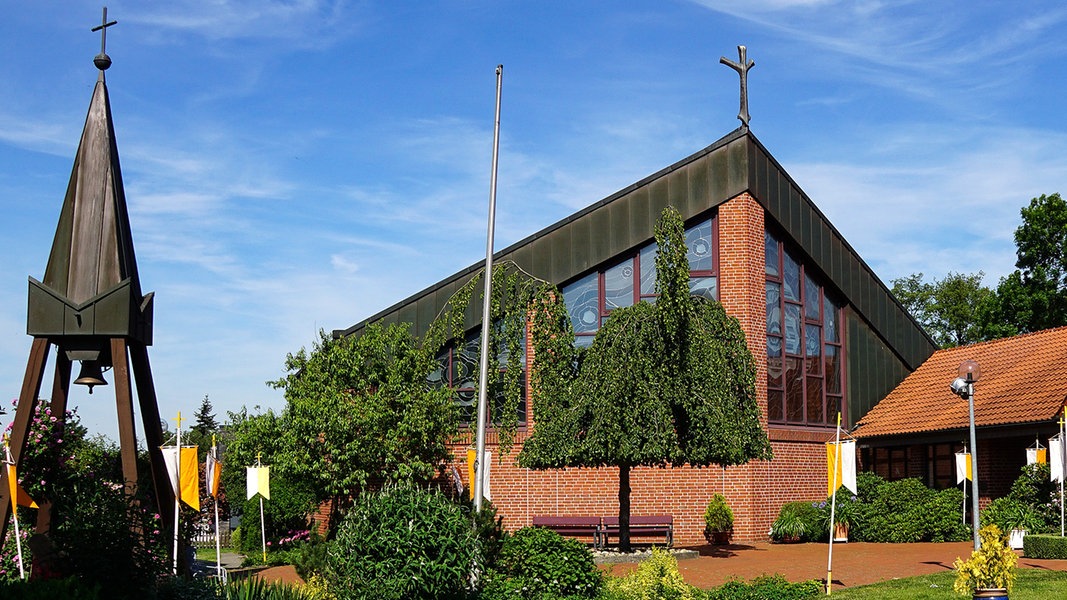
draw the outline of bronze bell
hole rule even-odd
[[[82,360],[80,371],[78,378],[74,380],[74,384],[88,386],[89,393],[92,394],[93,387],[98,385],[103,386],[108,385],[102,374],[102,368],[98,360]]]

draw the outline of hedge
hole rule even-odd
[[[1067,559],[1067,538],[1055,535],[1027,534],[1023,539],[1023,544],[1024,556],[1028,558],[1045,559]]]

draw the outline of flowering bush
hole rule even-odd
[[[977,589],[1002,588],[1010,592],[1015,580],[1015,573],[1017,562],[1017,556],[1008,546],[1007,540],[998,527],[991,525],[981,528],[979,534],[981,542],[980,548],[974,551],[966,562],[959,558],[952,564],[957,574],[953,590],[962,595],[973,595]]]
[[[20,576],[18,561],[15,531],[11,527],[0,550],[0,582],[18,580]],[[26,571],[30,571],[31,559],[28,546],[29,533],[23,525],[20,529],[19,541],[21,542],[23,557],[23,564]]]

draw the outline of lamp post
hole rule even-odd
[[[967,400],[969,404],[969,428],[971,452],[971,481],[972,493],[973,537],[974,549],[978,550],[980,546],[979,527],[978,465],[974,410],[974,383],[978,381],[980,376],[980,369],[978,363],[973,360],[967,360],[960,364],[958,371],[958,377],[949,385],[952,392]]]

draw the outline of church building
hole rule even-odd
[[[711,496],[723,493],[735,516],[734,540],[763,540],[784,502],[826,498],[826,442],[833,439],[838,412],[848,430],[936,350],[936,345],[891,294],[889,290],[747,126],[747,103],[742,93],[742,126],[701,150],[494,254],[494,262],[511,261],[532,275],[555,284],[562,292],[579,345],[588,345],[612,311],[653,296],[654,227],[665,206],[674,206],[685,220],[692,292],[721,302],[727,313],[739,319],[757,368],[756,385],[762,420],[775,458],[732,467],[634,468],[631,474],[631,515],[672,515],[675,545],[703,544],[703,513]],[[512,453],[500,454],[491,425],[486,444],[492,455],[490,483],[493,504],[509,530],[532,524],[533,516],[610,516],[618,514],[618,468],[539,470],[520,469],[515,463],[536,406],[525,405]],[[407,322],[422,336],[456,290],[483,269],[479,262],[334,335],[354,335],[370,322]],[[473,415],[477,343],[447,351],[441,358],[443,382],[457,390],[456,401]],[[460,436],[453,445],[457,470],[467,479],[466,449],[474,435]],[[480,316],[471,316],[468,332],[470,341],[478,338]]]

